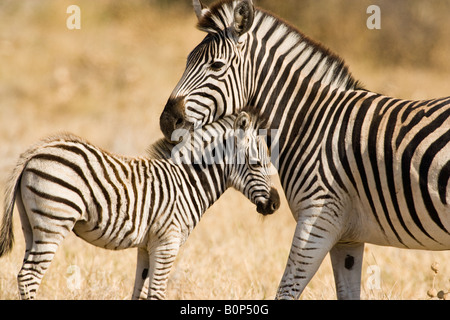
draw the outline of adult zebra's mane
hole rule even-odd
[[[343,59],[320,43],[310,38],[295,27],[294,26],[273,14],[260,8],[255,8],[255,23],[260,25],[267,24],[271,27],[275,25],[277,30],[284,30],[293,41],[292,47],[299,45],[306,45],[306,47],[313,50],[312,56],[316,53],[320,53],[327,58],[327,62],[325,68],[334,68],[331,77],[324,77],[320,79],[323,85],[331,84],[346,89],[364,89],[361,83],[355,79],[350,72]],[[200,30],[209,33],[215,33],[222,32],[232,25],[234,17],[234,7],[238,0],[220,0],[212,5],[209,9],[198,22],[197,27]],[[324,75],[327,73],[320,70]]]

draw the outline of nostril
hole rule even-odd
[[[182,118],[178,118],[175,123],[175,129],[177,129],[183,127],[184,123],[184,119]]]
[[[272,203],[271,205],[271,209],[274,211],[277,210],[277,204],[276,203]]]

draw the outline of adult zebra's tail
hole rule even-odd
[[[13,224],[13,213],[16,196],[19,187],[22,174],[24,169],[28,162],[33,156],[37,148],[33,147],[26,152],[22,154],[18,162],[11,175],[6,187],[4,203],[4,213],[1,226],[0,227],[0,257],[10,252],[12,248],[14,243]]]

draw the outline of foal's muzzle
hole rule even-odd
[[[269,198],[262,201],[259,201],[256,203],[257,207],[257,212],[261,214],[266,215],[273,214],[280,206],[280,198],[278,192],[275,188],[271,188],[269,196]]]

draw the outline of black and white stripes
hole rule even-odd
[[[58,247],[67,234],[73,230],[79,237],[99,247],[115,250],[138,247],[138,260],[133,298],[161,299],[165,297],[165,289],[169,273],[178,251],[207,208],[213,204],[228,187],[236,188],[257,205],[258,211],[264,214],[272,214],[279,206],[279,195],[272,187],[264,159],[265,152],[248,153],[253,147],[264,148],[261,137],[256,134],[260,123],[256,118],[243,111],[239,116],[230,116],[204,128],[201,133],[203,148],[199,149],[193,138],[183,142],[183,146],[178,148],[162,140],[150,148],[150,158],[126,158],[109,153],[73,135],[62,135],[50,138],[32,147],[22,155],[13,173],[7,193],[0,243],[0,257],[12,248],[12,214],[15,201],[18,207],[26,242],[25,258],[18,276],[19,290],[22,298],[34,298],[44,275],[49,266]],[[173,151],[184,153],[193,152],[193,159],[200,159],[213,150],[224,150],[224,146],[228,146],[228,158],[215,162],[176,162]],[[245,155],[240,163],[224,161],[234,159],[239,151]],[[234,130],[244,135],[238,139]]]
[[[367,91],[354,79],[341,59],[280,19],[262,10],[253,8],[252,0],[232,0],[218,1],[209,8],[194,0],[194,6],[199,19],[198,28],[208,33],[204,41],[195,48],[188,58],[186,71],[171,96],[161,117],[160,126],[166,137],[170,139],[174,128],[195,126],[217,120],[226,115],[238,112],[249,103],[268,119],[270,129],[278,129],[279,159],[271,159],[279,164],[279,175],[297,226],[285,272],[277,294],[277,298],[298,298],[328,252],[330,251],[339,298],[359,298],[364,242],[397,247],[436,250],[450,250],[450,98],[421,101],[400,100]],[[249,32],[236,34],[235,28]]]

